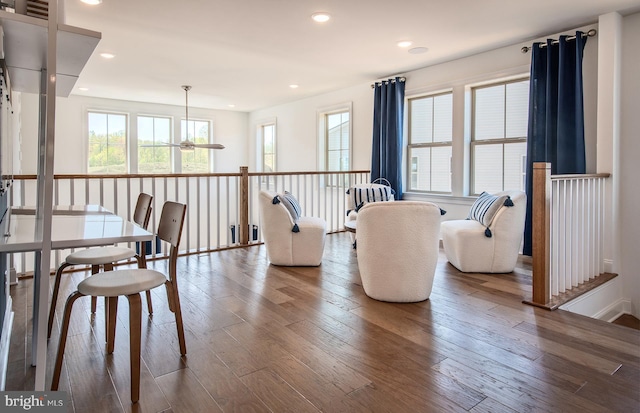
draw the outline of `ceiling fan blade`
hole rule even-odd
[[[212,149],[224,149],[225,147],[224,145],[220,144],[195,144],[193,145],[197,148]]]

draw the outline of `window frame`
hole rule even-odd
[[[207,173],[212,173],[214,166],[213,156],[212,152],[215,150],[204,148],[197,148],[192,151],[181,151],[178,147],[177,149],[180,153],[179,159],[180,163],[180,173],[190,174]],[[187,122],[194,122],[194,139],[191,141],[197,143],[195,139],[195,122],[207,123],[207,141],[204,143],[213,143],[213,121],[209,119],[195,118],[189,117],[188,121],[181,116],[179,124],[179,139],[178,144],[183,141],[188,139],[189,134]],[[205,171],[185,171],[185,165],[187,164],[184,160],[185,155],[191,154],[195,157],[197,153],[203,153],[197,151],[206,151],[207,155],[207,166]],[[187,123],[185,125],[184,132],[186,132],[186,136],[183,135],[183,123]]]
[[[343,109],[341,110],[336,110],[323,113],[324,129],[324,135],[325,159],[324,170],[329,171],[329,163],[330,159],[329,154],[332,152],[337,152],[341,153],[345,151],[347,152],[347,160],[348,162],[347,169],[343,169],[341,161],[338,169],[333,172],[338,172],[349,171],[351,167],[352,140],[351,127],[352,118],[350,109]],[[340,137],[340,145],[339,149],[330,149],[329,146],[330,132],[331,130],[328,125],[330,116],[338,115],[342,115],[347,114],[349,118],[348,121],[347,132],[349,135],[347,141],[349,146],[345,149],[342,145],[343,139]],[[340,122],[341,132],[342,130],[342,125],[346,122]],[[344,159],[341,156],[340,159]]]
[[[451,195],[453,190],[453,157],[454,127],[454,107],[455,109],[454,100],[455,96],[452,89],[448,89],[435,92],[411,96],[407,98],[407,142],[406,183],[408,192],[439,195]],[[430,98],[434,101],[437,96],[451,95],[452,104],[451,109],[451,140],[443,142],[433,142],[433,134],[435,126],[434,117],[435,105],[432,105],[432,142],[412,143],[411,124],[412,126],[412,116],[411,105],[413,101]],[[412,150],[422,148],[430,148],[430,160],[433,155],[432,148],[440,148],[442,147],[451,147],[451,153],[449,171],[449,191],[439,191],[418,189],[412,187],[412,180],[413,176],[419,173],[413,171],[413,161]],[[430,177],[431,181],[428,188],[433,188],[433,174],[430,170]]]
[[[92,175],[96,175],[107,174],[112,175],[129,174],[131,169],[131,160],[130,147],[131,143],[130,122],[130,114],[127,112],[122,112],[114,110],[102,109],[87,109],[85,118],[87,123],[85,131],[87,132],[86,139],[87,148],[86,153],[86,160],[87,174]],[[90,139],[91,126],[90,121],[91,114],[106,115],[107,117],[107,127],[109,121],[108,119],[110,115],[119,116],[123,116],[125,119],[124,133],[125,131],[124,152],[125,160],[124,162],[125,168],[124,172],[104,172],[98,173],[90,171],[90,152],[91,148]],[[109,146],[109,132],[107,128],[107,146]]]
[[[154,148],[160,148],[164,145],[159,145],[155,144],[155,119],[165,119],[169,120],[169,139],[168,143],[170,144],[174,143],[174,117],[167,115],[143,114],[135,114],[136,124],[136,140],[135,144],[136,148],[136,157],[137,155],[136,166],[137,172],[140,173],[140,123],[140,118],[151,118],[154,122],[154,144],[150,146]],[[170,171],[169,173],[174,173],[176,168],[175,165],[175,152],[171,146],[165,146],[169,149],[170,157],[169,163]],[[149,172],[151,173],[164,174],[163,172]]]
[[[471,114],[470,137],[470,149],[469,153],[470,163],[470,168],[469,172],[470,178],[470,196],[477,196],[481,193],[476,188],[475,170],[476,162],[475,152],[477,146],[490,145],[502,145],[502,172],[501,176],[502,180],[501,185],[504,191],[505,177],[505,145],[523,143],[527,143],[527,136],[522,137],[510,138],[506,137],[507,119],[506,115],[507,107],[507,93],[504,93],[504,98],[505,102],[504,109],[504,122],[503,129],[505,137],[496,139],[485,139],[479,140],[475,138],[476,134],[476,90],[499,86],[503,86],[506,92],[506,88],[508,84],[518,83],[526,81],[530,82],[530,75],[505,79],[497,79],[493,81],[471,86]]]
[[[258,125],[261,145],[261,168],[262,172],[277,172],[277,126],[275,120],[270,122],[265,122]],[[266,153],[266,128],[272,128],[272,152]],[[273,160],[273,166],[271,171],[266,171],[267,165],[265,159],[267,155],[271,155]]]

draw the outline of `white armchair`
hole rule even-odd
[[[326,223],[323,219],[315,217],[293,217],[283,202],[274,203],[274,198],[279,194],[262,190],[259,195],[259,206],[262,228],[262,233],[269,261],[274,265],[289,266],[317,266],[321,264],[323,254],[326,232]]]
[[[449,262],[458,269],[463,272],[494,273],[508,273],[514,270],[517,260],[523,236],[526,210],[526,194],[521,191],[505,191],[494,195],[500,197],[509,196],[514,206],[497,205],[498,209],[490,223],[486,226],[474,219],[444,221],[441,226],[441,230],[444,250]]]
[[[439,249],[439,234],[441,218],[441,211],[439,207],[429,202],[401,201],[403,202],[377,202],[367,204],[361,208],[358,214],[357,227],[358,242],[357,251],[357,259],[364,292],[370,297],[381,301],[398,302],[416,302],[428,299],[431,293]]]

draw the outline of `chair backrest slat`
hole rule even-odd
[[[186,210],[186,205],[174,202],[168,201],[163,205],[163,207],[158,227],[157,236],[164,241],[169,243],[173,247],[177,248],[180,242]]]
[[[140,226],[145,229],[147,228],[150,218],[152,209],[151,204],[152,204],[153,196],[145,193],[140,193],[135,208],[133,217],[133,221]]]

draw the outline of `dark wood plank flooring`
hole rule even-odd
[[[115,353],[106,356],[102,302],[93,318],[90,314],[88,297],[79,301],[74,311],[60,389],[70,393],[74,412],[443,412],[640,412],[640,332],[559,310],[550,312],[520,303],[530,296],[530,263],[523,259],[515,273],[500,275],[458,273],[441,255],[430,300],[411,304],[382,303],[366,297],[360,284],[356,256],[346,233],[328,235],[323,264],[317,268],[269,266],[263,245],[179,259],[179,286],[189,354],[179,357],[174,316],[167,308],[165,289],[153,290],[154,315],[142,319],[141,401],[134,406],[129,401],[128,312],[126,300],[120,300]],[[32,281],[24,280],[12,288],[15,315],[6,390],[32,390],[34,369],[30,365]],[[49,344],[47,384],[51,377],[58,336],[59,317]],[[63,280],[61,297],[66,297],[86,273],[74,273]],[[165,262],[157,262],[150,265],[163,271]],[[62,298],[58,306],[58,317],[64,304]]]

